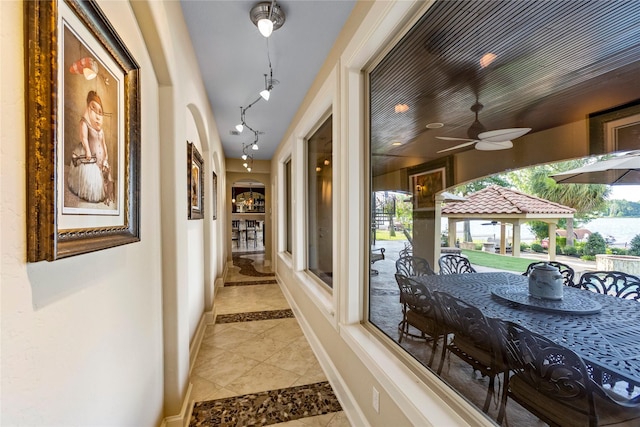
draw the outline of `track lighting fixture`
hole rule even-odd
[[[270,70],[270,77],[268,78],[267,74],[264,74],[265,84],[265,89],[260,92],[260,96],[266,101],[268,101],[270,97],[270,93],[273,88],[273,85],[272,70]]]
[[[267,38],[272,34],[272,32],[280,28],[285,23],[285,15],[283,10],[277,5],[275,0],[270,1],[266,1],[255,4],[250,11],[250,18],[253,24],[257,26],[260,33]]]
[[[258,144],[257,143],[257,142],[253,144],[252,147],[253,150],[258,150],[259,148]]]

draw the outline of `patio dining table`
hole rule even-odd
[[[636,386],[640,385],[640,304],[634,300],[628,300],[565,286],[563,301],[538,304],[534,301],[529,305],[528,296],[522,297],[528,290],[528,277],[517,274],[501,272],[422,276],[414,278],[433,291],[445,292],[478,308],[488,317],[499,318],[518,323],[534,332],[544,335],[579,354],[597,372],[608,372],[616,379]]]

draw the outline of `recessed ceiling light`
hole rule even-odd
[[[426,125],[426,128],[431,129],[436,129],[441,128],[445,125],[442,123],[438,122],[434,122]]]
[[[489,52],[489,53],[484,54],[481,58],[479,62],[481,67],[484,68],[490,65],[497,57],[497,55]]]
[[[395,141],[390,144],[393,146],[398,146],[402,145],[402,142],[398,141]]]
[[[396,113],[401,113],[405,112],[409,110],[409,106],[406,104],[396,104],[394,108]]]

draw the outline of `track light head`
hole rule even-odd
[[[254,150],[258,150],[259,148],[258,144],[256,143],[255,142],[252,146],[253,151]]]
[[[276,4],[275,0],[271,1],[266,1],[255,4],[250,11],[250,18],[253,24],[257,26],[261,34],[265,37],[269,37],[272,33],[274,31],[280,28],[285,23],[285,15],[283,10]]]
[[[243,131],[244,127],[245,126],[241,123],[235,126],[235,127],[237,131],[241,133]]]

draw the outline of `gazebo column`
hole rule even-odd
[[[513,222],[513,235],[512,252],[512,256],[517,257],[521,256],[520,255],[521,230],[521,221],[517,220]]]
[[[548,257],[550,261],[555,261],[556,257],[556,233],[557,225],[554,221],[554,223],[549,223],[549,238],[548,253]]]
[[[451,247],[455,247],[456,245],[457,231],[457,220],[453,218],[449,218],[448,221],[448,246]]]
[[[506,253],[506,225],[503,221],[500,224],[500,254],[505,255]]]

